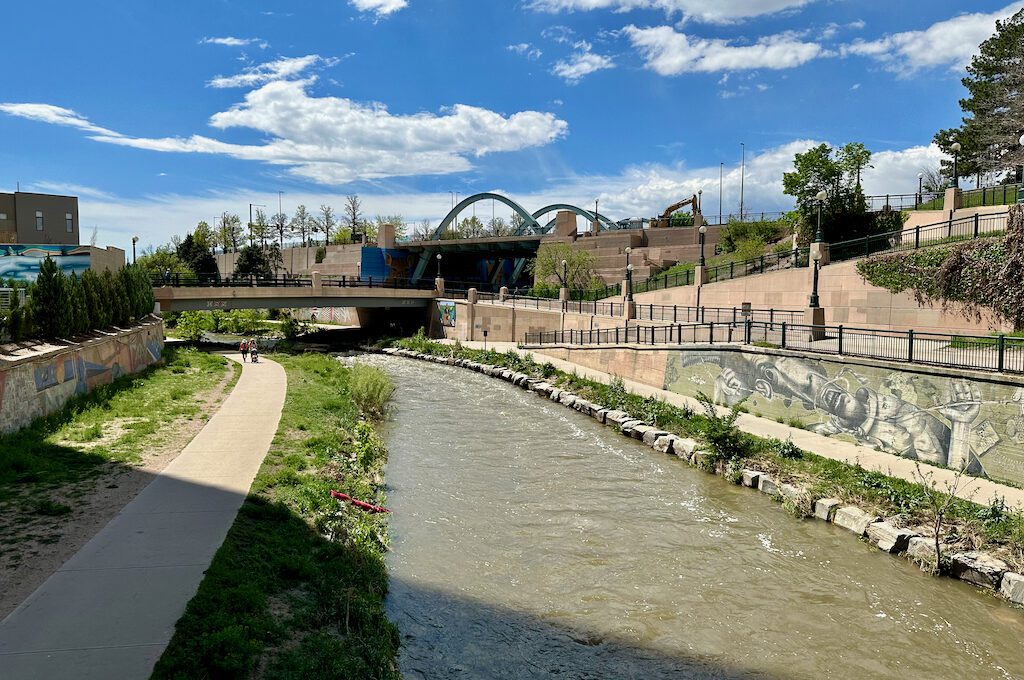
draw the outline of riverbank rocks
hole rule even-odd
[[[907,556],[923,564],[935,564],[936,552],[933,539],[919,536],[915,536],[909,540],[906,552]]]
[[[595,405],[595,408],[592,410],[590,415],[601,424],[605,424],[606,420],[606,415],[608,411],[602,407]]]
[[[881,550],[894,554],[905,552],[908,548],[910,539],[919,535],[908,530],[895,527],[891,523],[882,521],[870,524],[867,528],[867,538]]]
[[[837,508],[841,505],[841,500],[834,498],[826,498],[817,500],[814,505],[814,517],[824,521],[831,522]]]
[[[864,536],[869,525],[879,520],[877,516],[869,514],[854,506],[842,506],[836,510],[833,520],[833,523],[854,533],[859,536]]]
[[[799,506],[808,499],[808,494],[804,489],[791,484],[780,484],[778,491],[781,497]]]
[[[779,491],[778,484],[770,476],[763,474],[759,476],[757,488],[763,493],[774,496]]]
[[[654,442],[652,446],[654,449],[667,454],[675,454],[674,447],[677,438],[675,435],[667,434],[657,438]]]
[[[632,438],[635,428],[644,425],[643,421],[631,418],[626,420],[619,425],[619,428],[622,433]]]
[[[645,444],[652,447],[658,438],[669,434],[668,432],[647,424],[643,424],[633,429],[632,437],[641,440]]]
[[[744,487],[753,488],[758,488],[761,473],[758,471],[746,469],[741,471],[741,483]]]
[[[569,407],[573,407],[577,401],[577,397],[570,393],[566,392],[562,392],[559,397],[559,402],[565,406]]]
[[[681,457],[688,458],[698,449],[699,443],[695,440],[690,438],[676,437],[676,438],[673,444],[673,452]]]
[[[632,416],[620,410],[609,410],[606,414],[606,423],[617,426],[621,426],[622,423],[628,420],[633,420]]]
[[[1001,595],[1012,602],[1019,605],[1024,605],[1024,576],[1013,572],[1008,572],[1004,574],[1000,588]]]
[[[987,554],[975,551],[959,553],[953,553],[950,557],[950,572],[952,576],[984,588],[997,589],[1004,574],[1009,570],[1009,566],[1006,562]]]

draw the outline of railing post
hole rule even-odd
[[[709,331],[709,344],[713,344],[714,342],[714,322],[710,322],[708,325]]]
[[[786,346],[786,331],[787,325],[784,320],[781,325],[781,347],[784,349]]]
[[[838,327],[838,354],[841,355],[843,354],[843,326],[841,323]]]
[[[752,330],[752,321],[750,317],[748,317],[745,323],[744,344],[750,344],[751,340]]]
[[[979,214],[976,213],[973,218],[973,234],[974,238],[977,238],[979,234]]]
[[[920,246],[920,226],[916,226],[915,229],[915,249],[918,249]]]
[[[947,227],[947,238],[952,237],[953,217],[953,213],[955,211],[951,209],[949,212]]]
[[[774,323],[774,308],[770,308],[769,313],[769,323]]]
[[[914,333],[913,328],[908,331],[908,338],[907,359],[908,363],[912,363],[914,359],[913,355]]]
[[[677,344],[681,345],[682,343],[682,325],[680,324],[681,325],[677,325]]]
[[[677,316],[678,309],[676,304],[674,304],[673,307],[673,323],[675,323],[678,321]]]
[[[998,356],[997,369],[1000,373],[1004,371],[1005,361],[1005,335],[1000,334],[998,341]]]
[[[733,306],[732,311],[732,322],[734,325],[737,321],[737,308]]]

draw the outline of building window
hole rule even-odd
[[[0,220],[7,220],[8,218],[6,213],[0,213]]]
[[[66,229],[67,233],[73,233],[73,215],[70,213],[66,213],[65,218],[66,225]]]
[[[36,227],[36,231],[43,231],[44,225],[43,215],[42,211],[35,211]]]

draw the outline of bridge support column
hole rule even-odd
[[[621,289],[623,297],[623,318],[627,321],[636,318],[636,306],[632,294],[632,278],[628,276],[623,281],[621,285]]]
[[[946,213],[950,214],[962,207],[962,192],[960,188],[950,187],[945,190],[944,197],[943,208]]]
[[[825,321],[825,311],[823,307],[806,308],[804,323],[811,327],[809,338],[810,341],[816,341],[825,339],[825,331],[824,327]]]
[[[499,302],[505,302],[509,295],[509,291],[507,286],[502,286],[499,290]]]
[[[312,287],[315,289],[322,289],[322,277],[320,271],[314,271],[311,273],[312,283]]]

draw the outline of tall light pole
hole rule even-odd
[[[741,182],[740,205],[740,222],[742,222],[744,218],[744,199],[745,177],[745,143],[741,143]]]
[[[720,162],[720,180],[719,203],[719,215],[718,224],[721,225],[722,223],[723,211],[723,191],[724,169],[724,162]]]
[[[626,269],[627,293],[626,298],[626,302],[633,302],[632,280],[633,264],[627,264]]]
[[[954,142],[950,148],[953,153],[954,160],[953,165],[953,187],[957,189],[959,184],[958,179],[958,155],[962,148],[961,144],[958,142]]]
[[[139,236],[133,236],[131,240],[132,244],[132,263],[136,265],[136,245],[139,239]]]
[[[809,308],[819,308],[818,284],[819,280],[820,261],[821,255],[819,251],[812,252],[813,268],[813,278],[812,291],[809,300]]]
[[[919,183],[917,200],[916,205],[918,205],[923,202],[923,180],[924,174],[920,172],[918,175]]]
[[[596,234],[599,217],[598,209],[599,203],[599,198],[595,198],[595,218],[594,225],[592,225],[592,233]]]
[[[436,254],[437,268],[437,278],[440,279],[441,277],[441,266],[442,256],[441,252]]]
[[[706,265],[705,256],[705,238],[707,227],[703,225],[698,228],[699,234],[700,253],[698,266],[703,267]]]
[[[815,235],[815,243],[820,243],[824,242],[822,227],[822,220],[821,215],[822,211],[822,207],[828,197],[827,192],[821,189],[815,196],[818,206],[817,227]]]
[[[568,263],[566,259],[561,260],[562,270],[562,277],[563,287],[568,288]]]

